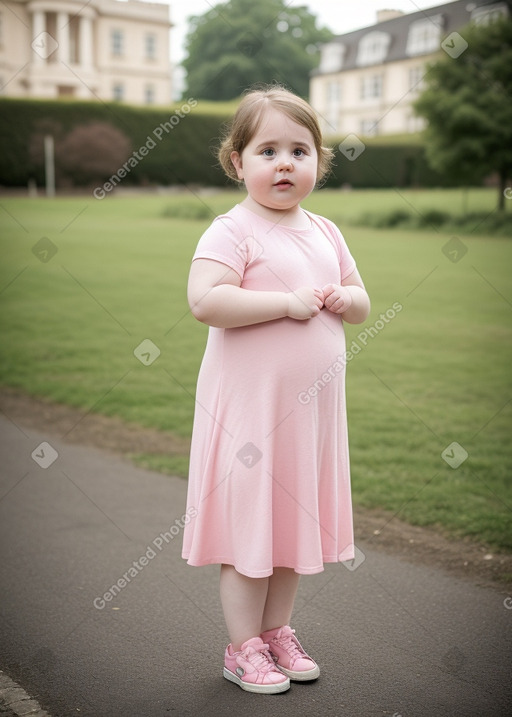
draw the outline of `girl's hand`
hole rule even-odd
[[[325,307],[330,311],[337,314],[341,314],[348,310],[352,303],[352,297],[348,289],[340,285],[330,284],[323,287],[324,301]]]
[[[322,290],[309,287],[302,287],[297,290],[288,294],[288,317],[298,320],[306,320],[318,315],[323,306],[324,300],[324,295]]]

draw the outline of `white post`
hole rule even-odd
[[[46,135],[44,138],[45,171],[46,193],[47,197],[55,197],[55,177],[54,154],[54,138],[50,135]]]
[[[62,12],[57,12],[57,41],[59,46],[58,49],[58,60],[67,64],[70,62],[70,41],[69,34],[70,30],[69,25],[69,17],[68,13]]]
[[[79,62],[84,70],[91,70],[93,65],[92,48],[93,41],[92,34],[92,19],[86,16],[80,18],[79,29],[79,51],[80,53]]]
[[[46,23],[45,12],[36,9],[33,13],[33,40],[37,38],[41,33],[45,32],[46,28]],[[33,60],[35,64],[41,65],[45,63],[45,59],[39,53],[34,51],[33,54]]]

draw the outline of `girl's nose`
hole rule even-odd
[[[283,157],[278,159],[278,169],[279,171],[284,170],[292,171],[293,169],[293,164],[289,158],[287,157]]]

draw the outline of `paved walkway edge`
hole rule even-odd
[[[50,717],[49,713],[43,710],[37,702],[28,695],[25,691],[3,672],[0,669],[0,714],[3,717]]]

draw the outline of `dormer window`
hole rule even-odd
[[[358,66],[366,66],[380,64],[385,60],[391,40],[391,36],[387,33],[379,31],[373,31],[365,35],[359,42],[356,62]]]
[[[498,20],[507,18],[508,12],[505,2],[489,5],[474,9],[471,14],[471,20],[477,25],[487,25]]]
[[[325,73],[337,72],[342,68],[345,51],[346,49],[344,45],[340,43],[327,43],[321,47],[321,59],[319,68],[320,72]]]
[[[414,56],[426,54],[440,50],[441,35],[443,24],[443,18],[440,14],[413,22],[410,26],[407,40],[406,53],[409,56]]]

